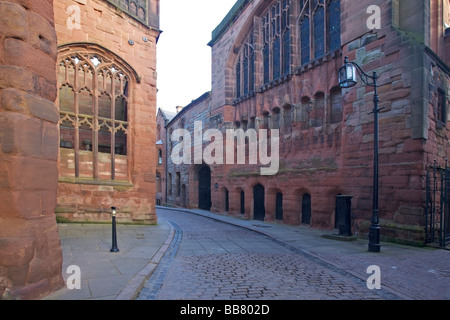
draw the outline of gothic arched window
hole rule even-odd
[[[255,79],[255,63],[254,40],[254,35],[251,30],[244,44],[238,59],[236,66],[236,98],[246,95],[254,91]]]
[[[323,5],[324,0],[314,0],[312,9],[313,17],[313,31],[314,37],[313,35],[314,43],[314,58],[317,59],[325,54],[325,16],[324,3]]]
[[[300,39],[301,63],[302,65],[310,62],[310,10],[309,0],[305,1],[300,1],[300,27],[299,25],[300,33]]]
[[[298,22],[299,34],[300,58],[301,65],[307,64],[313,59],[317,59],[323,56],[328,52],[339,49],[341,45],[340,34],[341,30],[340,25],[340,0],[300,0],[300,9]]]
[[[340,32],[341,34],[340,21],[341,23],[340,16],[341,12],[340,7],[340,0],[328,0],[327,12],[328,22],[327,20],[328,30],[328,41],[329,51],[333,51],[339,49],[341,45]]]
[[[291,54],[290,13],[291,11],[290,0],[279,0],[274,4],[263,14],[262,19],[263,48],[262,46],[264,84],[268,83],[271,81],[286,75],[290,73]]]
[[[59,97],[58,101],[60,117],[60,142],[61,174],[65,176],[112,180],[118,179],[127,180],[127,136],[129,128],[128,117],[128,103],[130,80],[129,76],[123,68],[114,62],[114,58],[98,52],[82,48],[78,51],[74,47],[73,50],[65,50],[59,55],[58,83]]]
[[[282,65],[282,71],[284,75],[288,74],[290,73],[291,57],[291,43],[290,20],[290,13],[291,11],[288,0],[283,0],[283,7],[281,25],[281,29],[283,42]]]

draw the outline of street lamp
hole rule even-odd
[[[365,73],[359,65],[354,62],[350,62],[346,56],[345,58],[344,65],[340,68],[338,73],[339,81],[339,85],[343,88],[349,88],[354,87],[357,83],[356,73],[358,73],[362,80],[365,84],[374,88],[374,108],[372,112],[374,115],[374,159],[373,182],[373,206],[371,222],[369,230],[369,243],[368,248],[369,252],[380,252],[380,231],[378,211],[378,193],[379,171],[379,165],[378,161],[379,155],[379,127],[378,114],[381,109],[379,109],[379,97],[377,91],[378,86],[377,81],[378,77],[376,72],[374,71],[372,76]]]

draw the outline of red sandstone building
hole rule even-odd
[[[91,0],[75,1],[55,1],[55,20],[58,42],[57,72],[58,76],[58,97],[56,102],[59,109],[60,147],[58,160],[59,168],[59,179],[56,211],[58,219],[74,221],[101,221],[110,220],[111,205],[117,207],[119,221],[155,223],[155,162],[148,160],[156,158],[153,147],[155,139],[156,89],[156,43],[159,36],[159,0],[143,1]]]
[[[239,0],[212,34],[212,90],[184,108],[167,125],[167,146],[171,151],[182,139],[171,139],[174,130],[184,128],[194,136],[194,121],[201,121],[203,132],[214,127],[224,134],[227,129],[258,129],[280,130],[280,160],[278,174],[266,177],[259,173],[259,165],[249,165],[248,142],[245,165],[196,162],[176,164],[167,155],[167,204],[204,209],[252,219],[280,222],[295,225],[302,224],[317,228],[337,229],[336,198],[341,195],[351,195],[352,231],[361,237],[367,234],[372,212],[374,128],[373,105],[374,89],[360,82],[355,88],[343,89],[338,84],[338,70],[343,65],[345,56],[357,63],[369,74],[376,71],[379,76],[380,116],[380,190],[379,212],[382,238],[424,243],[427,237],[430,208],[427,172],[434,162],[443,167],[449,155],[449,107],[450,70],[449,1],[404,1],[294,0],[255,1]],[[442,210],[440,232],[450,235],[449,210]],[[207,139],[201,148],[206,149],[212,142]],[[196,144],[191,140],[192,153]]]
[[[156,70],[156,43],[159,36],[159,0],[40,0],[0,1],[0,190],[2,204],[0,210],[0,299],[33,299],[41,297],[63,286],[62,270],[62,254],[55,216],[61,220],[80,221],[110,221],[110,207],[116,205],[120,221],[143,223],[155,223],[155,164],[151,159],[155,158]]]

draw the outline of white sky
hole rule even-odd
[[[157,107],[169,111],[175,111],[176,106],[185,106],[206,92],[211,90],[211,48],[207,45],[212,37],[212,32],[220,23],[236,2],[236,0],[160,0],[160,28],[162,32],[157,45],[157,67],[158,75],[157,86],[158,90]]]

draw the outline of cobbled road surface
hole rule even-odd
[[[164,219],[174,227],[175,233],[172,243],[153,274],[148,280],[136,300],[319,300],[397,300],[398,296],[383,290],[370,290],[364,280],[312,256],[292,251],[288,248],[270,238],[255,232],[207,218],[188,213],[160,209],[158,213],[159,219]]]

